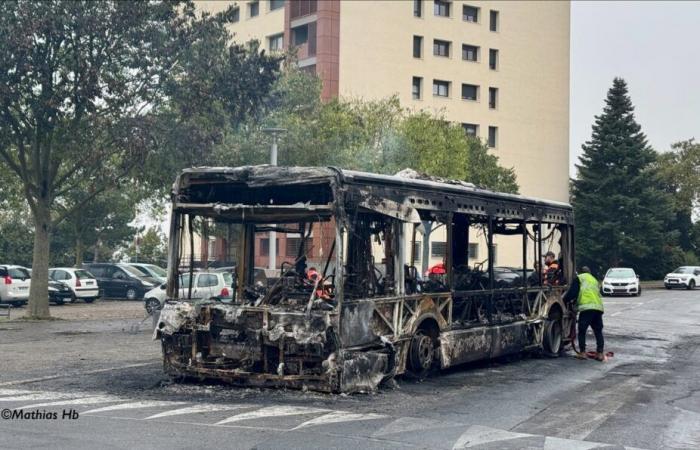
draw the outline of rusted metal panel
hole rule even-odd
[[[485,327],[476,327],[471,329],[449,331],[441,333],[440,340],[440,364],[443,369],[452,366],[486,358],[490,355],[493,344],[493,334],[489,328]]]

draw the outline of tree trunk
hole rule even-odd
[[[81,235],[76,237],[75,246],[75,267],[79,267],[82,265],[83,261],[83,254],[84,248],[82,239]]]
[[[35,232],[33,252],[32,273],[27,317],[39,319],[46,319],[50,318],[48,295],[48,277],[50,242],[51,223],[50,218],[50,208],[46,202],[38,201],[33,215],[35,224]]]

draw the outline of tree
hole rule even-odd
[[[572,183],[572,200],[576,219],[578,264],[590,266],[595,273],[601,274],[604,269],[621,265],[632,266],[644,277],[656,277],[664,272],[662,260],[669,257],[668,244],[673,241],[674,236],[667,236],[667,221],[671,211],[671,204],[668,195],[659,188],[658,177],[653,165],[657,156],[649,146],[639,124],[635,121],[634,110],[625,80],[615,78],[606,98],[603,113],[595,118],[592,136],[583,146],[583,154],[577,167],[579,176]]]
[[[259,86],[275,77],[279,60],[260,54],[248,60],[246,50],[232,44],[225,25],[232,21],[232,7],[220,14],[197,17],[192,1],[46,1],[15,0],[4,2],[0,17],[0,158],[12,172],[30,209],[34,226],[33,273],[28,312],[30,317],[45,318],[49,316],[47,290],[51,232],[67,217],[79,211],[95,197],[143,174],[139,169],[173,157],[164,146],[169,141],[163,138],[174,128],[166,126],[199,116],[195,111],[208,106],[209,88],[218,90],[211,105],[222,107],[228,117],[243,118],[254,109],[266,92]],[[253,73],[260,75],[262,80],[253,91],[244,87]],[[176,118],[190,112],[182,121]],[[188,64],[195,59],[199,65]]]
[[[153,226],[139,233],[132,244],[129,247],[126,254],[131,262],[144,262],[158,265],[162,265],[166,260],[167,253],[165,236],[157,228]]]

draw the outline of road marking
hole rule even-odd
[[[74,399],[62,400],[51,402],[32,404],[21,407],[16,409],[29,408],[36,408],[49,406],[70,405],[86,405],[104,403],[122,402],[126,399],[110,396],[93,396]]]
[[[123,410],[146,408],[156,407],[161,406],[172,406],[185,404],[187,402],[159,401],[134,401],[136,402],[121,403],[121,404],[98,408],[89,410],[81,413],[82,415],[87,414],[103,412]]]
[[[61,378],[100,373],[125,369],[130,368],[146,366],[148,365],[161,364],[160,362],[149,362],[147,363],[139,363],[116,367],[106,368],[74,373],[61,375],[55,375],[30,379],[17,380],[0,383],[0,386],[7,386],[14,385],[31,383],[50,380]]]
[[[464,423],[458,423],[432,420],[422,418],[402,417],[392,421],[377,431],[372,434],[372,436],[380,436],[398,433],[416,432],[429,429],[464,426]]]
[[[370,420],[375,420],[387,418],[385,415],[374,414],[368,413],[369,414],[354,413],[343,411],[334,411],[322,416],[312,419],[301,424],[292,429],[295,430],[311,426],[322,425],[333,423],[349,422],[353,421]]]
[[[274,407],[268,407],[242,414],[232,416],[216,423],[216,425],[220,425],[245,420],[261,418],[276,417],[310,414],[315,414],[328,412],[331,410],[325,409],[304,407],[288,406],[276,406]]]
[[[469,427],[457,440],[453,446],[453,450],[458,449],[467,448],[490,443],[523,438],[534,436],[530,434],[512,432],[504,430],[496,429],[484,426],[475,425]]]
[[[36,393],[36,391],[25,390],[11,389],[0,389],[0,396],[11,395],[18,395],[23,394]]]
[[[549,436],[545,438],[543,450],[558,450],[562,449],[573,450],[586,450],[596,448],[600,448],[602,444],[595,442],[581,441],[577,441]]]
[[[233,410],[246,408],[250,408],[252,405],[225,405],[206,404],[202,405],[197,405],[175,409],[159,413],[145,418],[144,420],[175,416],[179,415],[212,412]]]
[[[55,400],[71,398],[75,398],[80,396],[80,394],[71,393],[49,392],[37,392],[39,393],[16,395],[18,396],[10,396],[0,397],[0,402],[22,402],[26,401],[47,400]]]

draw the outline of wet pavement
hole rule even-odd
[[[0,409],[58,415],[57,420],[50,417],[0,420],[1,448],[188,448],[205,446],[228,448],[573,448],[700,448],[700,303],[700,291],[646,290],[641,297],[605,299],[606,349],[616,353],[607,363],[577,360],[569,355],[554,359],[525,356],[452,368],[422,382],[402,379],[374,394],[346,396],[287,390],[240,389],[223,385],[173,384],[161,372],[159,343],[151,340],[151,322],[134,302],[99,302],[93,305],[68,305],[59,307],[62,320],[46,322],[0,321]]]

